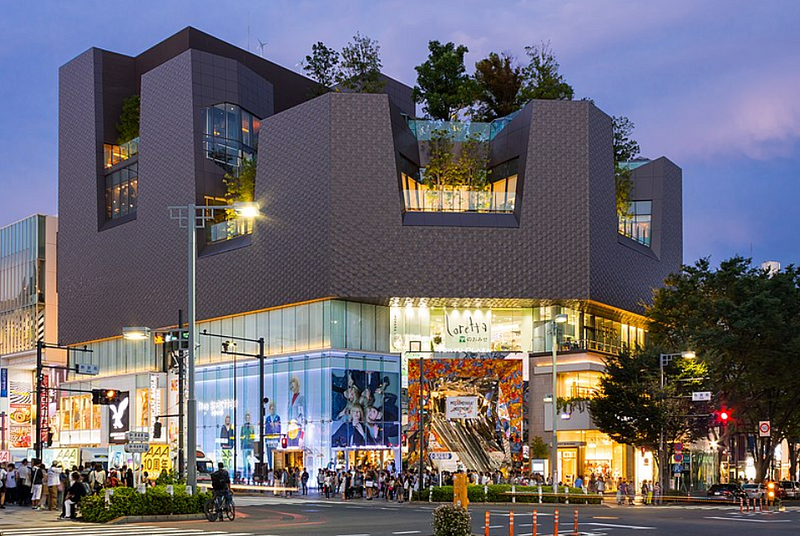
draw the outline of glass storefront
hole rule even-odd
[[[264,436],[266,468],[305,467],[312,475],[320,468],[344,464],[379,463],[387,465],[392,461],[399,460],[400,429],[399,392],[399,357],[384,355],[357,355],[341,352],[322,352],[270,359],[265,363],[264,394],[269,400],[265,406]],[[249,360],[198,369],[197,385],[198,407],[198,441],[204,453],[216,463],[221,461],[230,469],[234,468],[239,479],[252,480],[258,462],[256,446],[261,434],[259,419],[259,367],[257,362]]]

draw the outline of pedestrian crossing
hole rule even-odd
[[[124,525],[109,526],[101,525],[91,525],[65,522],[65,525],[51,525],[47,527],[35,527],[8,529],[0,529],[0,536],[100,536],[112,533],[116,536],[254,536],[253,532],[235,532],[181,528],[158,527],[154,526]]]

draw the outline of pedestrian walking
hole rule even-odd
[[[307,495],[308,489],[309,474],[308,473],[306,469],[304,467],[303,472],[301,478],[302,491],[302,495]]]
[[[23,459],[17,471],[18,480],[17,481],[18,486],[17,495],[17,504],[21,506],[26,506],[31,504],[31,482],[30,478],[31,474],[27,459]]]
[[[19,491],[18,480],[19,478],[18,471],[13,463],[9,463],[7,469],[5,482],[6,496],[6,502],[11,505],[16,505],[18,502],[18,495]]]
[[[48,509],[52,511],[53,510],[60,509],[59,498],[59,488],[61,484],[61,477],[62,471],[59,462],[54,461],[47,473],[48,501]]]
[[[38,463],[34,462],[31,472],[31,499],[32,509],[37,510],[41,510],[40,503],[42,496],[44,477],[44,463]]]

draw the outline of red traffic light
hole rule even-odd
[[[281,437],[281,448],[286,449],[288,445],[288,441],[286,436],[285,435]]]
[[[720,413],[720,419],[724,422],[728,420],[729,419],[729,415],[728,412],[724,411],[723,411],[721,412]]]

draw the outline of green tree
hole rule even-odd
[[[800,352],[800,270],[794,266],[772,273],[752,266],[749,259],[734,257],[721,263],[718,269],[712,270],[708,259],[702,259],[667,278],[664,286],[654,294],[653,305],[646,310],[650,321],[650,337],[654,342],[674,348],[693,349],[708,366],[710,388],[718,397],[720,403],[731,409],[732,418],[738,431],[755,435],[755,459],[757,480],[762,480],[767,474],[776,445],[782,440],[800,435],[800,412],[796,411],[800,400],[800,371],[796,357]],[[771,437],[762,438],[757,435],[758,421],[770,421],[772,429]]]
[[[470,134],[461,144],[461,150],[459,155],[453,166],[454,182],[457,184],[466,186],[471,190],[483,190],[487,188],[488,184],[489,145],[476,134]]]
[[[415,102],[424,103],[423,110],[431,119],[444,120],[455,120],[461,110],[471,105],[474,101],[476,92],[474,80],[467,74],[464,62],[464,55],[468,52],[468,48],[463,45],[456,46],[452,41],[443,45],[438,41],[433,40],[428,43],[429,57],[425,62],[415,67],[418,77],[412,94]]]
[[[624,218],[629,216],[629,205],[633,187],[630,170],[625,164],[639,155],[640,149],[638,142],[631,137],[635,125],[626,117],[622,116],[612,116],[613,147],[615,163],[615,177],[616,205],[618,216]]]
[[[255,197],[256,159],[243,159],[240,167],[234,172],[229,172],[224,175],[223,182],[226,188],[225,196],[227,204],[231,205],[238,202],[253,202]],[[227,219],[233,219],[236,215],[234,210],[230,209],[225,211]]]
[[[352,40],[342,50],[338,73],[338,81],[341,86],[350,91],[360,93],[378,93],[382,91],[384,84],[380,77],[382,64],[380,58],[380,47],[377,41],[356,33]]]
[[[477,101],[476,106],[471,115],[473,120],[480,121],[491,121],[497,118],[506,116],[517,110],[524,104],[520,99],[520,92],[524,79],[522,67],[515,62],[512,55],[504,53],[500,55],[493,52],[487,57],[477,62],[474,77],[477,90]]]
[[[558,71],[560,66],[555,57],[554,53],[551,49],[549,43],[540,43],[542,44],[524,47],[530,63],[523,70],[524,81],[520,96],[523,103],[533,99],[564,100],[572,100],[574,96],[574,91],[571,85],[566,83],[562,75]]]
[[[312,54],[306,55],[302,64],[303,70],[307,73],[309,77],[316,81],[320,86],[316,91],[317,95],[332,91],[332,88],[340,77],[339,68],[340,55],[336,50],[327,47],[321,40],[312,46]]]
[[[133,95],[123,100],[122,111],[117,125],[118,137],[117,143],[121,145],[135,138],[139,137],[140,113],[140,95]]]
[[[425,182],[435,189],[440,190],[445,186],[451,186],[455,181],[455,177],[453,161],[453,154],[454,144],[450,135],[446,129],[436,129],[431,132],[430,139],[428,143],[429,155],[429,161],[424,173]]]
[[[706,435],[708,431],[705,408],[696,407],[686,398],[687,392],[699,384],[693,378],[702,378],[705,374],[703,364],[678,359],[665,369],[665,388],[661,389],[660,368],[660,350],[656,347],[625,349],[622,353],[605,358],[606,372],[601,379],[596,397],[592,399],[589,406],[592,419],[597,428],[619,443],[646,448],[653,452],[660,472],[667,464],[666,457],[676,442],[691,440]],[[663,429],[665,450],[661,450],[661,437]],[[688,415],[699,415],[689,419]]]

